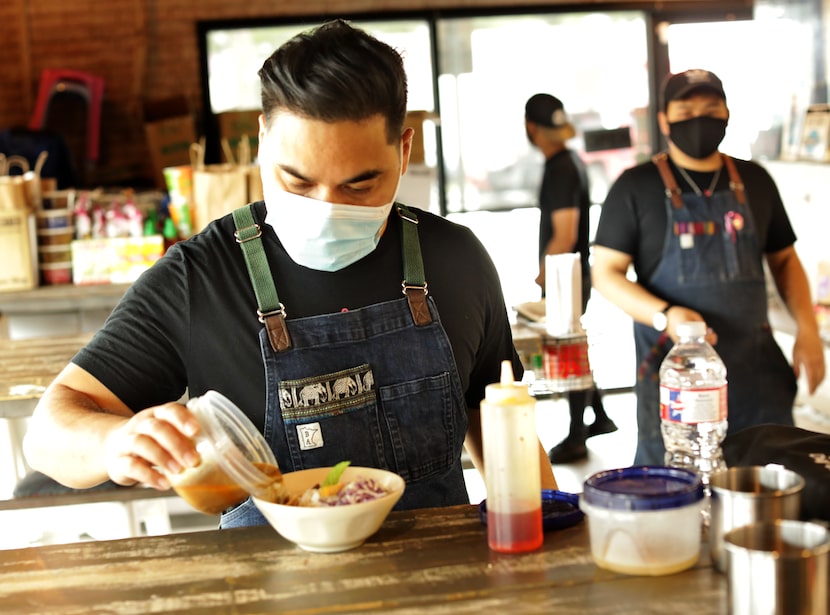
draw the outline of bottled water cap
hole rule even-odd
[[[704,336],[706,333],[706,326],[705,322],[699,321],[692,321],[688,322],[679,323],[676,330],[678,337],[693,337]]]

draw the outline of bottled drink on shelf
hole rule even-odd
[[[666,452],[665,465],[699,471],[708,495],[709,476],[713,473],[726,468],[721,448],[721,443],[727,431],[727,377],[725,364],[712,346],[705,340],[706,326],[704,322],[688,322],[677,325],[678,341],[665,358],[659,371],[660,392],[661,429]]]

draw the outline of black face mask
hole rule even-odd
[[[669,124],[669,138],[682,152],[693,158],[700,159],[707,158],[717,150],[725,135],[727,120],[708,116],[700,116],[693,118]]]

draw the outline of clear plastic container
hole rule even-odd
[[[701,510],[704,494],[700,476],[693,471],[657,466],[636,466],[596,473],[585,481],[583,494],[579,501],[580,508],[587,514],[592,557],[599,567],[626,574],[658,576],[675,573],[693,566],[698,561],[701,545]]]
[[[196,468],[188,468],[177,474],[166,474],[174,490],[195,509],[206,514],[218,514],[230,507],[241,502],[251,495],[270,501],[277,499],[283,481],[273,453],[262,435],[245,415],[228,399],[216,391],[208,391],[202,396],[190,399],[187,405],[199,422],[201,429],[194,440],[202,461]]]
[[[660,365],[660,396],[661,430],[666,451],[665,465],[693,470],[701,473],[704,486],[708,492],[709,475],[726,468],[721,447],[727,428],[727,388],[726,367],[714,348],[705,340],[706,326],[704,322],[688,322],[677,325],[678,341]]]

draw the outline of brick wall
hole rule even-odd
[[[0,129],[26,124],[33,110],[41,71],[45,68],[63,68],[80,70],[100,75],[106,82],[102,118],[101,158],[96,170],[87,179],[86,184],[121,185],[138,182],[151,176],[143,130],[143,104],[147,101],[179,95],[187,98],[195,112],[200,112],[201,102],[196,21],[211,19],[318,14],[334,15],[340,10],[352,13],[496,6],[510,5],[504,0],[73,0],[6,0],[0,3],[0,40],[3,44],[0,66]],[[564,3],[560,0],[523,0],[522,4],[545,6]]]

